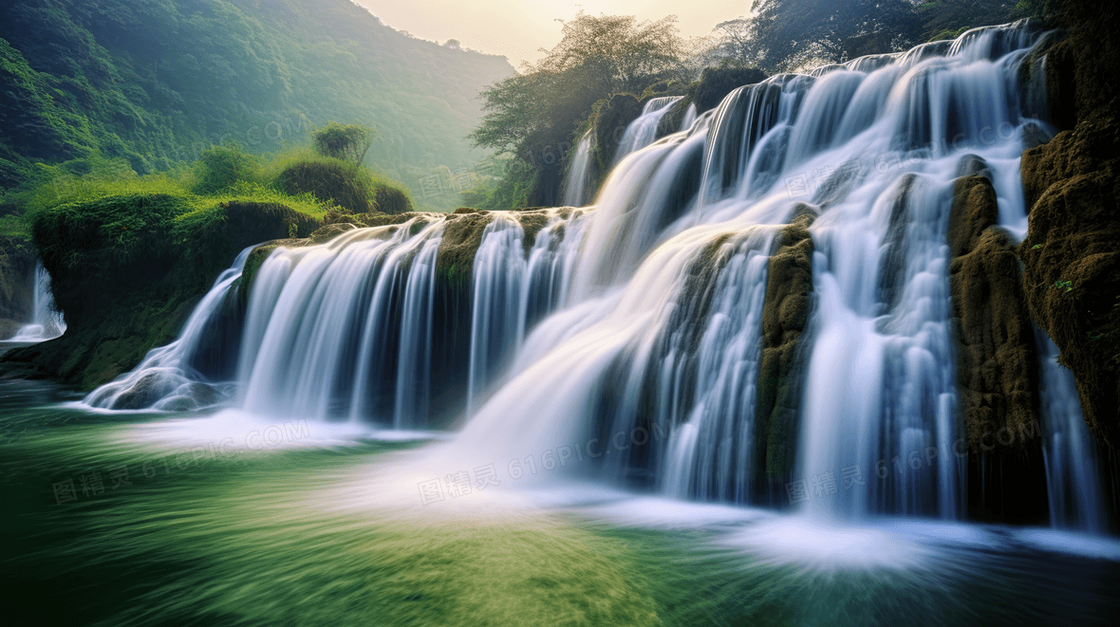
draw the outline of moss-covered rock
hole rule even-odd
[[[618,145],[624,136],[627,126],[641,115],[642,105],[638,98],[630,94],[617,94],[596,105],[595,113],[591,122],[594,135],[594,146],[597,169],[604,177],[610,171]]]
[[[34,289],[36,257],[29,242],[22,238],[7,236],[0,236],[0,319],[6,319],[15,323],[26,322],[32,318],[31,307]],[[9,337],[15,332],[8,329],[0,328],[0,340]]]
[[[1038,358],[1033,329],[1020,283],[1020,266],[1008,235],[998,227],[998,209],[995,191],[985,176],[973,175],[958,180],[951,210],[948,241],[952,258],[950,269],[950,289],[957,349],[957,380],[961,414],[970,449],[974,452],[984,452],[984,437],[991,441],[996,434],[1009,428],[1013,434],[1027,432],[1040,420],[1038,390]],[[1012,444],[1020,449],[1039,445],[1037,440],[1013,438]]]
[[[413,206],[410,198],[406,190],[402,188],[386,184],[382,184],[377,186],[374,192],[374,204],[377,211],[388,214],[399,214],[413,211]]]
[[[336,222],[322,227],[312,233],[309,238],[314,244],[323,243],[351,230],[358,228],[356,224],[348,222]]]
[[[242,249],[259,242],[294,235],[308,235],[318,227],[317,221],[279,204],[233,201],[201,211],[187,195],[127,194],[103,197],[50,209],[34,217],[34,239],[47,269],[51,272],[56,303],[64,313],[69,327],[62,338],[6,353],[0,360],[0,370],[20,376],[53,377],[91,389],[134,367],[150,349],[171,341],[214,279]]]
[[[773,480],[787,479],[794,469],[797,446],[802,374],[805,359],[804,338],[813,301],[812,259],[814,248],[808,229],[814,220],[813,211],[798,211],[795,218],[778,236],[775,251],[770,260],[762,322],[761,355],[756,411],[759,428],[759,453],[765,461],[766,475]]]
[[[1120,255],[1115,244],[1120,238],[1120,98],[1120,32],[1114,27],[1120,16],[1120,5],[1089,0],[1067,0],[1062,20],[1070,36],[1046,50],[1046,83],[1051,119],[1062,131],[1048,143],[1024,151],[1021,169],[1030,221],[1028,235],[1017,251],[1024,265],[1022,284],[1032,318],[1048,333],[1061,351],[1059,361],[1075,374],[1083,413],[1092,432],[1113,447],[1120,446]]]
[[[1070,35],[1047,52],[1046,79],[1054,122],[1062,130],[1068,130],[1088,119],[1107,111],[1114,119],[1117,106],[1117,95],[1120,91],[1120,31],[1115,27],[1120,20],[1120,4],[1095,0],[1064,0],[1061,23]]]
[[[1030,208],[1030,229],[1018,252],[1025,265],[1023,284],[1032,316],[1061,350],[1060,361],[1075,374],[1085,419],[1094,433],[1115,447],[1120,445],[1120,250],[1116,247],[1120,237],[1120,125],[1113,119],[1098,118],[1080,123],[1075,130],[1062,132],[1052,142],[1024,153],[1022,170]]]
[[[491,212],[472,212],[468,213],[454,214],[448,218],[437,255],[437,281],[445,281],[452,284],[469,285],[472,276],[474,259],[482,240],[484,229],[495,218]]]
[[[277,177],[276,182],[287,194],[294,195],[309,193],[322,201],[336,204],[341,207],[355,213],[365,213],[378,208],[374,201],[376,190],[359,166],[334,159],[322,158],[323,159],[297,161],[284,168]],[[387,202],[393,201],[387,197]]]
[[[289,237],[307,237],[320,227],[320,221],[278,203],[262,203],[247,201],[232,201],[220,205],[226,216],[219,235],[234,244],[247,241],[246,245]]]
[[[732,91],[739,87],[759,83],[767,78],[766,73],[756,68],[732,67],[723,68],[705,68],[694,89],[689,89],[692,95],[691,100],[697,107],[698,112],[704,112],[717,106]]]

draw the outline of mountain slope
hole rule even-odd
[[[505,59],[417,40],[389,28],[365,10],[346,0],[16,0],[0,5],[0,189],[14,187],[26,178],[34,162],[54,163],[98,154],[125,159],[138,174],[161,170],[195,158],[208,145],[234,139],[257,151],[272,151],[301,140],[307,131],[330,121],[369,123],[380,133],[367,159],[371,165],[417,189],[420,179],[442,165],[455,169],[469,166],[487,155],[471,148],[466,136],[481,115],[476,95],[485,86],[514,72]]]

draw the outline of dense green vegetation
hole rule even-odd
[[[65,314],[69,328],[64,338],[28,349],[22,355],[6,354],[29,368],[23,375],[52,376],[91,387],[132,368],[149,349],[171,340],[207,286],[243,247],[271,239],[308,236],[333,207],[309,194],[291,196],[265,181],[285,160],[264,161],[228,147],[208,150],[194,166],[172,174],[128,175],[125,161],[72,161],[56,166],[38,165],[36,175],[43,183],[24,196],[35,249],[51,276],[55,303]]]
[[[266,159],[233,145],[209,148],[191,165],[172,172],[137,176],[124,160],[109,160],[100,157],[68,161],[54,166],[38,164],[33,171],[36,186],[19,196],[37,253],[51,274],[55,300],[70,326],[67,336],[42,359],[50,374],[88,385],[101,382],[135,365],[147,350],[170,339],[193,302],[242,247],[274,239],[309,236],[328,215],[382,210],[397,213],[412,210],[408,188],[373,173],[363,165],[312,152],[309,148],[296,148]]]
[[[315,148],[320,154],[342,160],[350,161],[357,165],[361,165],[377,133],[372,129],[358,124],[342,125],[331,121],[326,127],[314,132],[313,137]]]
[[[119,161],[141,176],[197,159],[206,148],[236,140],[255,153],[272,152],[302,141],[310,130],[334,120],[380,129],[370,147],[365,163],[419,191],[421,180],[441,165],[454,170],[470,167],[486,154],[473,149],[464,136],[481,116],[475,97],[482,87],[513,73],[505,59],[422,41],[390,29],[365,10],[345,0],[16,0],[0,5],[0,185],[0,193],[34,185],[34,164],[102,157]],[[428,204],[437,209],[457,201],[428,195]]]

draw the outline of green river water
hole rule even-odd
[[[530,495],[514,505],[483,500],[466,507],[432,507],[379,490],[380,478],[428,444],[358,440],[213,452],[145,436],[168,424],[210,424],[206,417],[141,414],[98,414],[65,406],[80,395],[39,381],[0,381],[0,476],[3,498],[0,586],[5,625],[984,625],[1112,624],[1120,607],[1120,551],[1112,541],[1046,531],[899,521],[855,530],[821,530],[789,516],[571,489],[559,495]]]

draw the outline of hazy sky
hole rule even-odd
[[[641,20],[655,21],[669,15],[677,15],[680,32],[687,37],[708,35],[717,23],[748,14],[751,0],[586,0],[574,2],[556,0],[489,0],[471,1],[439,0],[354,0],[357,4],[367,7],[385,23],[398,30],[407,31],[418,38],[441,42],[451,39],[458,39],[462,46],[487,53],[505,55],[516,68],[524,60],[535,61],[541,57],[540,48],[550,49],[560,41],[562,24],[555,20],[570,20],[582,9],[590,15],[635,15]]]

